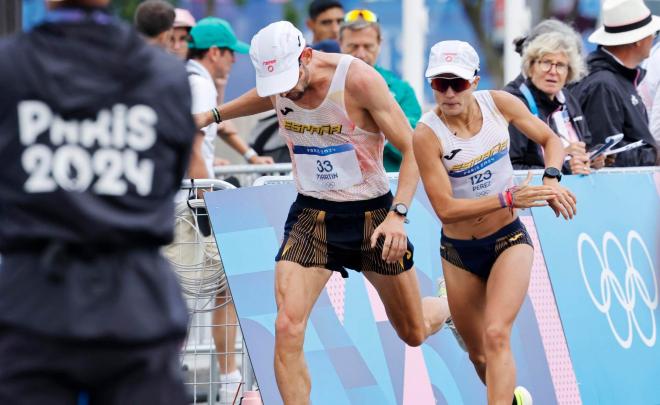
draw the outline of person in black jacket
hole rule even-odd
[[[188,315],[178,281],[158,249],[173,237],[174,197],[188,163],[194,131],[189,83],[183,64],[164,50],[148,45],[132,27],[116,21],[105,9],[110,0],[71,0],[52,4],[44,23],[25,33],[0,41],[0,248],[0,404],[187,404],[178,356],[187,329]]]
[[[525,47],[537,37],[545,33],[556,32],[564,33],[568,37],[576,38],[576,45],[582,57],[584,51],[581,38],[582,37],[576,36],[575,30],[568,25],[554,18],[550,18],[542,21],[532,28],[528,34],[514,39],[513,44],[516,53],[517,53],[522,57]],[[516,78],[506,85],[513,88],[518,86],[525,81],[525,76],[522,71]]]
[[[587,124],[583,117],[580,105],[565,87],[568,82],[575,81],[584,75],[586,70],[579,46],[579,36],[569,26],[564,26],[562,30],[552,31],[539,35],[524,45],[522,57],[522,71],[526,79],[509,83],[504,90],[520,98],[527,106],[533,114],[545,122],[560,138],[568,157],[563,166],[563,172],[567,174],[590,174],[590,161],[586,151],[586,145],[590,143],[591,137]],[[524,135],[513,126],[509,126],[510,140],[510,158],[515,169],[541,169],[545,167],[543,149]],[[602,167],[605,159],[601,156],[594,163],[596,167]]]
[[[617,154],[613,165],[619,167],[656,165],[658,160],[657,146],[648,126],[647,111],[636,89],[645,72],[639,66],[642,61],[649,56],[653,41],[660,27],[660,18],[653,16],[642,0],[607,0],[603,5],[602,13],[604,26],[600,28],[589,37],[589,41],[600,45],[588,58],[589,75],[576,85],[575,92],[580,102],[593,136],[592,143],[602,143],[608,136],[620,133],[624,133],[624,139],[617,147],[642,140],[645,145],[635,149]]]

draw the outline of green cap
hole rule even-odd
[[[238,53],[247,54],[249,51],[249,45],[238,40],[229,23],[222,19],[214,17],[207,17],[197,22],[197,24],[190,32],[191,39],[188,46],[192,49],[208,49],[214,46],[221,48],[228,48]]]

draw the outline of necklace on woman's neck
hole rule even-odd
[[[446,126],[449,130],[454,136],[458,136],[457,131],[452,128],[446,116],[441,108],[440,107],[441,118],[444,122]],[[469,127],[478,116],[475,116],[471,118],[467,121],[466,127],[469,132]],[[468,117],[470,117],[470,113],[471,103],[467,108]]]

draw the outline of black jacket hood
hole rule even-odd
[[[49,104],[64,113],[84,110],[88,105],[111,104],[115,101],[107,98],[123,93],[121,89],[128,88],[145,79],[153,53],[148,50],[148,46],[136,31],[126,24],[90,24],[86,21],[63,24],[45,23],[35,28],[29,45],[34,51],[26,55],[26,65],[31,67],[28,77],[28,87],[39,88]],[[82,11],[89,13],[104,11],[87,9]],[[17,43],[21,47],[21,39]],[[90,66],[98,67],[90,70]],[[44,77],[50,78],[47,82]]]

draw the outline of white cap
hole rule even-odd
[[[479,56],[471,45],[466,42],[455,40],[437,42],[430,50],[429,61],[425,76],[427,78],[431,78],[443,74],[453,74],[467,80],[471,80],[479,69]]]
[[[649,8],[644,4],[643,0],[607,0],[603,3],[602,10],[602,17],[603,25],[590,35],[589,42],[607,46],[611,46],[629,44],[636,42],[649,36],[660,30],[660,18],[651,14]]]
[[[264,97],[289,91],[295,86],[299,78],[299,64],[298,59],[306,46],[305,40],[302,33],[288,21],[280,21],[271,24],[260,30],[252,39],[250,49],[250,56],[256,72],[256,88],[259,96]]]

